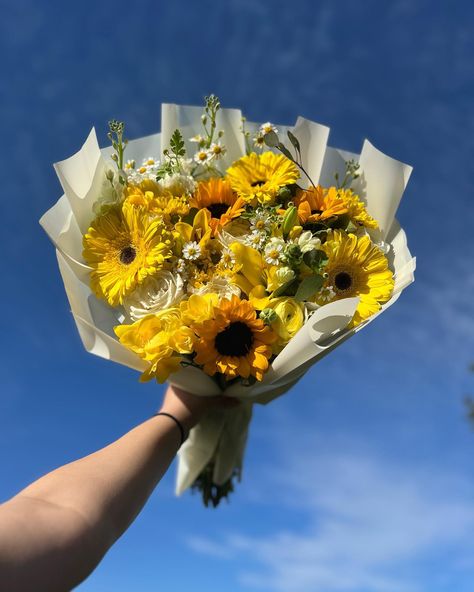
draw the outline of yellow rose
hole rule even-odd
[[[304,309],[301,303],[290,297],[282,297],[273,299],[268,302],[267,307],[273,309],[277,315],[277,319],[271,323],[271,327],[277,335],[278,339],[273,346],[274,353],[279,353],[290,340],[299,330],[303,326],[304,320]]]

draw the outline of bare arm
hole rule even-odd
[[[0,590],[24,592],[43,590],[51,592],[64,592],[70,590],[88,576],[111,546],[128,527],[140,511],[176,454],[180,443],[180,432],[174,421],[164,415],[152,418],[133,429],[118,440],[91,455],[59,468],[36,481],[0,507]],[[167,390],[161,411],[173,414],[188,431],[210,406],[218,404],[216,398],[197,397],[171,387]],[[232,405],[232,401],[221,399],[220,405]]]

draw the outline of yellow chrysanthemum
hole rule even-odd
[[[210,180],[199,182],[195,194],[190,200],[190,206],[200,209],[207,208],[211,215],[210,224],[213,237],[222,228],[234,219],[239,217],[244,210],[244,201],[235,194],[229,182],[220,178],[211,178]]]
[[[161,383],[165,381],[171,373],[179,369],[182,358],[180,354],[192,354],[196,337],[193,331],[188,326],[184,325],[178,308],[170,308],[153,315],[149,315],[132,324],[115,326],[114,330],[121,343],[149,363],[149,367],[140,377],[140,381],[147,381],[154,378]]]
[[[295,183],[299,176],[298,168],[293,162],[284,156],[268,152],[259,155],[253,152],[235,162],[227,171],[227,177],[232,187],[244,201],[253,205],[257,203],[264,204],[272,204],[278,191],[283,186]]]
[[[196,356],[194,360],[197,364],[202,365],[205,372],[210,375],[219,373],[230,379],[240,376],[246,378],[251,375],[261,381],[269,365],[269,359],[272,354],[271,344],[275,341],[276,336],[272,330],[264,324],[262,320],[257,318],[255,308],[247,301],[234,296],[230,300],[224,299],[213,309],[213,317],[191,326],[199,338],[195,345]]]
[[[389,300],[392,294],[394,282],[392,272],[389,268],[387,259],[378,247],[372,243],[368,236],[359,237],[339,230],[335,230],[328,233],[327,240],[322,246],[329,259],[325,271],[328,275],[321,292],[315,300],[321,305],[331,300],[358,296],[360,301],[351,325],[356,326],[381,309],[381,304]]]
[[[91,277],[91,287],[97,297],[105,299],[112,307],[122,303],[124,298],[145,278],[163,267],[165,260],[171,256],[170,240],[159,219],[152,220],[144,209],[126,204],[111,209],[106,213],[96,218],[83,238],[83,256],[87,264],[92,268]]]
[[[344,203],[351,221],[357,226],[363,226],[368,228],[377,229],[378,225],[377,221],[369,215],[363,202],[358,195],[354,194],[352,190],[338,189],[338,194]]]
[[[124,190],[125,203],[142,207],[148,210],[152,215],[159,216],[168,224],[188,214],[190,209],[188,202],[186,197],[174,197],[171,193],[163,192],[155,182],[151,180],[145,180],[138,185],[129,185]]]
[[[299,191],[294,201],[298,211],[298,219],[301,224],[311,224],[324,221],[336,216],[342,215],[347,213],[347,207],[335,188],[333,187],[326,189],[320,186],[314,187],[311,186],[306,190]]]

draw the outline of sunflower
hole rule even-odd
[[[299,191],[294,201],[296,207],[298,212],[298,217],[301,224],[311,224],[324,221],[336,216],[347,213],[347,207],[342,199],[338,194],[336,188],[325,189],[319,185],[316,187],[311,186],[306,190]]]
[[[244,201],[253,205],[257,203],[264,204],[272,204],[279,189],[284,186],[295,183],[300,175],[296,164],[284,156],[268,152],[259,155],[253,152],[235,162],[227,171],[227,176],[233,189]]]
[[[152,220],[144,208],[138,207],[125,203],[120,207],[116,207],[95,219],[83,238],[83,256],[87,264],[92,267],[91,278],[91,287],[97,297],[105,299],[112,307],[122,303],[124,298],[131,293],[141,281],[163,267],[165,260],[171,256],[169,234],[164,229],[160,220],[156,219]]]
[[[368,228],[377,229],[378,225],[377,221],[369,215],[363,202],[358,195],[354,194],[352,190],[339,189],[338,194],[343,201],[347,209],[347,212],[354,225],[359,226],[363,226]]]
[[[388,268],[388,261],[378,247],[372,243],[368,236],[360,237],[337,230],[328,233],[327,241],[321,247],[326,253],[329,259],[325,271],[328,275],[320,293],[316,297],[316,302],[321,305],[325,304],[328,300],[335,300],[351,297],[359,297],[360,301],[351,324],[353,328],[369,317],[380,310],[381,304],[389,300],[392,294],[394,284],[392,271]]]
[[[212,376],[217,372],[229,379],[239,376],[247,378],[251,375],[260,381],[269,366],[269,359],[272,354],[271,344],[276,340],[276,334],[257,317],[255,309],[250,302],[234,296],[232,298],[222,300],[214,308],[212,317],[200,323],[196,323],[191,327],[199,338],[195,345],[196,356],[194,360],[197,364],[203,365],[203,371]]]
[[[206,181],[199,182],[195,193],[189,202],[191,206],[199,209],[206,208],[211,214],[210,224],[213,236],[215,236],[219,230],[235,218],[239,217],[244,210],[244,201],[235,194],[229,182],[220,178],[212,178]]]

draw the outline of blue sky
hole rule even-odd
[[[104,144],[106,123],[112,116],[126,121],[131,139],[159,130],[160,102],[200,104],[205,93],[216,92],[225,106],[241,108],[251,120],[292,123],[299,114],[331,127],[330,145],[357,152],[366,136],[384,152],[415,166],[398,215],[418,260],[417,281],[387,313],[316,366],[289,395],[254,413],[243,480],[229,505],[207,511],[192,494],[175,499],[173,466],[138,519],[79,590],[86,592],[221,590],[232,592],[468,592],[474,577],[474,432],[465,419],[463,397],[474,390],[474,378],[467,369],[474,356],[474,267],[472,164],[474,148],[472,3],[425,0],[299,1],[270,0],[70,3],[21,1],[5,4],[0,25],[2,64],[1,250],[3,261],[1,302],[0,499],[5,499],[43,473],[102,446],[154,412],[162,397],[162,386],[140,385],[134,372],[90,356],[83,350],[70,315],[52,247],[36,221],[62,193],[51,165],[76,151],[94,124]]]

